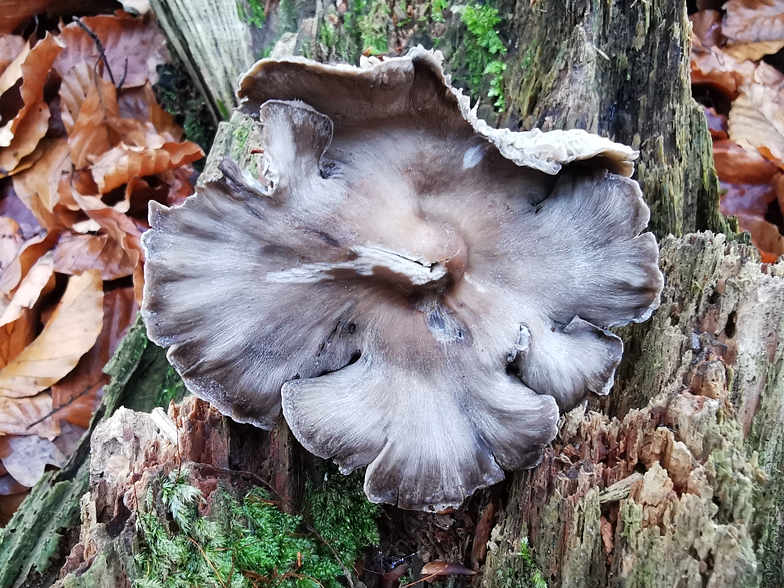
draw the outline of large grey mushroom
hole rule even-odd
[[[334,459],[344,473],[366,465],[365,491],[371,500],[413,509],[437,510],[458,505],[477,489],[501,481],[505,471],[533,467],[555,434],[560,411],[570,410],[592,393],[607,394],[622,353],[622,341],[606,328],[646,320],[657,306],[662,285],[655,237],[643,232],[650,215],[636,182],[629,179],[635,151],[584,131],[518,132],[492,129],[469,109],[468,101],[443,75],[440,54],[418,49],[367,68],[325,65],[298,58],[260,61],[240,82],[243,109],[262,123],[264,173],[256,178],[224,159],[221,179],[206,183],[180,207],[167,208],[151,202],[150,229],[142,238],[147,254],[143,313],[151,340],[169,348],[168,357],[191,391],[237,421],[270,429],[282,412],[296,437],[312,454]]]

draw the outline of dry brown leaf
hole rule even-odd
[[[61,1],[62,0],[3,0],[0,4],[0,33],[12,33],[19,25],[24,23],[32,17],[44,11],[51,4]]]
[[[49,233],[35,236],[24,243],[20,248],[17,255],[11,263],[3,272],[0,276],[0,294],[9,299],[23,278],[39,258],[53,247],[57,238],[57,233]],[[0,303],[0,308],[4,309],[7,303]]]
[[[74,95],[67,98],[74,101],[66,106],[70,109],[77,104],[77,84],[88,82],[82,99],[78,104],[79,109],[75,114],[69,110],[73,121],[67,142],[71,149],[71,156],[76,170],[88,167],[95,159],[112,148],[112,143],[107,119],[119,117],[116,88],[109,82],[95,77],[91,69],[85,74],[84,69],[80,67],[76,71],[68,88],[74,91]],[[61,100],[65,110],[65,97],[61,93]]]
[[[60,238],[54,250],[54,267],[57,272],[65,274],[77,274],[87,270],[95,270],[99,271],[103,280],[112,280],[132,275],[139,258],[134,259],[125,251],[119,243],[105,234],[96,235],[92,234],[85,235],[65,233]]]
[[[18,165],[25,157],[33,153],[40,141],[46,134],[49,128],[50,110],[46,103],[42,99],[36,106],[30,109],[19,125],[11,141],[9,146],[0,149],[0,172],[7,176],[28,168]],[[30,165],[35,162],[31,160]]]
[[[721,14],[716,10],[705,9],[707,10],[701,10],[689,16],[691,22],[693,27],[692,32],[694,43],[706,48],[721,45],[723,38],[721,31]]]
[[[64,127],[69,135],[72,131],[75,120],[79,113],[80,108],[91,88],[95,85],[93,68],[86,62],[81,62],[76,65],[62,79],[59,93],[61,109],[61,115]]]
[[[424,565],[419,573],[426,581],[433,581],[437,577],[456,575],[475,575],[476,572],[458,563],[450,563],[442,561],[432,561]]]
[[[12,323],[0,327],[0,368],[4,367],[20,353],[33,341],[36,335],[37,320],[34,311],[23,309],[21,317]]]
[[[30,51],[21,67],[23,80],[20,90],[23,106],[12,120],[0,129],[0,146],[5,147],[9,146],[21,122],[30,110],[36,106],[43,98],[43,89],[53,62],[60,51],[61,47],[55,37],[47,33],[44,39],[38,42]]]
[[[24,38],[18,35],[8,34],[0,34],[0,77],[6,69],[17,57],[25,47],[26,44]]]
[[[93,175],[101,193],[106,193],[129,182],[133,178],[159,174],[193,162],[204,157],[204,153],[198,145],[189,141],[181,143],[165,143],[158,149],[131,146],[124,144],[109,151],[96,162],[92,169]]]
[[[0,217],[0,270],[5,270],[15,258],[23,243],[23,239],[20,227],[15,219],[8,217]]]
[[[773,263],[782,255],[784,255],[784,237],[779,232],[776,226],[768,222],[763,218],[758,216],[738,214],[739,225],[741,229],[750,233],[752,242],[760,251],[763,262],[769,263]]]
[[[728,122],[730,139],[748,149],[767,149],[772,157],[780,161],[784,156],[784,109],[782,109],[782,95],[776,88],[758,83],[752,83],[745,86],[734,102],[730,111]]]
[[[173,117],[159,106],[149,82],[142,87],[124,91],[118,99],[120,115],[123,119],[127,119],[150,123],[157,132],[165,137],[167,142],[173,141],[178,142],[183,138],[183,130],[174,121]]]
[[[725,13],[722,28],[723,33],[726,38],[726,51],[738,60],[759,60],[765,55],[776,53],[784,46],[784,0],[731,0],[724,5]]]
[[[777,192],[771,184],[733,184],[720,182],[721,198],[721,213],[726,216],[743,215],[741,214],[764,217],[772,201],[776,200]]]
[[[24,486],[15,480],[11,475],[6,472],[6,473],[0,476],[0,496],[4,497],[28,492],[29,488]],[[4,525],[0,524],[0,528]]]
[[[123,87],[134,87],[157,81],[156,67],[165,62],[168,55],[165,35],[150,17],[135,18],[118,11],[116,16],[103,15],[83,18],[82,21],[95,33],[102,43],[115,83],[118,85],[128,64]],[[93,40],[76,22],[63,27],[60,37],[66,47],[53,66],[62,77],[66,76],[76,64],[87,61],[92,66],[99,58],[99,52]],[[105,79],[110,80],[109,72],[105,67],[102,75]]]
[[[723,92],[730,99],[734,99],[738,94],[742,86],[753,77],[755,66],[752,62],[740,62],[716,47],[700,47],[695,45],[691,54],[691,69],[692,83],[696,85],[706,84]]]
[[[46,252],[33,266],[24,278],[14,293],[13,297],[0,316],[0,326],[7,325],[21,318],[25,310],[31,310],[44,291],[51,289],[54,285],[54,256],[52,252]]]
[[[87,428],[95,410],[100,403],[103,393],[103,387],[110,379],[102,370],[113,354],[118,344],[129,328],[134,318],[137,309],[132,288],[121,288],[105,293],[103,305],[103,326],[101,333],[93,347],[80,360],[76,368],[62,380],[51,388],[56,418],[72,425]]]
[[[30,168],[17,174],[13,178],[14,191],[36,218],[40,225],[50,230],[57,230],[66,227],[70,222],[66,216],[59,218],[54,214],[55,208],[59,201],[59,189],[63,177],[69,178],[72,167],[69,145],[65,139],[45,139],[41,142],[45,152]]]
[[[28,487],[34,486],[42,477],[47,465],[53,465],[61,469],[68,459],[56,446],[52,441],[35,435],[20,436],[15,434],[0,438],[0,459],[10,475],[21,484]]]
[[[0,396],[0,435],[26,435],[35,434],[48,439],[54,439],[59,434],[60,430],[58,422],[52,418],[52,397],[47,393],[43,392],[29,398],[12,398]]]
[[[734,184],[769,184],[779,170],[777,165],[764,157],[755,149],[747,150],[730,140],[716,140],[713,144],[714,160],[717,173],[721,181]]]
[[[101,330],[103,313],[102,303],[103,299],[102,282],[98,272],[91,271],[78,276],[71,277],[62,299],[41,333],[25,350],[0,371],[0,395],[10,398],[17,398],[31,396],[55,384],[72,370],[81,358],[94,344]]]

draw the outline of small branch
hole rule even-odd
[[[309,532],[313,534],[321,541],[322,541],[333,554],[344,572],[344,574],[349,584],[350,588],[355,588],[350,572],[347,567],[343,562],[336,550],[331,545],[313,526],[306,522],[305,525]]]
[[[99,52],[99,61],[103,61],[106,70],[113,85],[119,89],[116,82],[111,69],[102,43],[96,33],[86,24],[79,18],[74,18],[74,20],[80,28],[88,34],[94,43]],[[126,61],[126,69],[127,67],[127,59]],[[122,82],[125,78],[124,74]]]

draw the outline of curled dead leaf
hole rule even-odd
[[[24,23],[35,15],[45,11],[50,5],[60,2],[62,0],[3,0],[0,4],[0,33],[11,33],[20,25]]]
[[[713,144],[714,160],[718,176],[722,182],[744,184],[768,184],[779,171],[777,165],[764,157],[755,149],[745,149],[731,140],[716,140]]]
[[[71,156],[76,169],[86,168],[97,158],[109,150],[113,145],[107,119],[119,117],[116,89],[113,84],[95,76],[93,69],[81,65],[72,71],[69,79],[64,79],[60,95],[63,112],[64,125],[68,131],[68,143],[71,149]]]
[[[768,263],[773,263],[782,255],[784,255],[784,237],[779,232],[776,226],[759,216],[740,214],[738,215],[739,225],[741,229],[750,233],[752,242],[760,251],[762,257],[762,261]]]
[[[55,233],[39,234],[23,243],[14,259],[11,263],[3,272],[0,276],[0,293],[6,298],[6,302],[0,302],[0,308],[4,309],[10,299],[13,292],[19,285],[21,281],[38,259],[53,247],[57,237]]]
[[[784,111],[781,107],[782,103],[782,94],[777,88],[757,83],[752,83],[744,86],[731,108],[728,121],[730,139],[749,149],[767,149],[773,158],[781,161],[784,156]]]
[[[36,333],[37,322],[35,314],[32,310],[27,309],[23,309],[20,318],[10,323],[0,327],[0,368],[3,368],[34,340]]]
[[[52,465],[59,468],[66,464],[67,458],[51,440],[42,438],[36,435],[21,436],[17,435],[0,437],[0,459],[10,475],[21,484],[28,487],[34,486],[43,475],[47,465]]]
[[[154,148],[136,147],[125,144],[114,148],[102,156],[92,168],[93,176],[102,194],[124,185],[135,177],[149,176],[159,174],[193,162],[204,157],[204,153],[198,145],[189,141],[180,143],[166,142],[159,149]]]
[[[697,85],[708,85],[724,93],[728,99],[735,99],[743,85],[752,78],[755,68],[754,64],[750,62],[740,62],[716,47],[706,47],[694,46],[691,56],[691,68],[692,84]]]
[[[725,13],[722,28],[723,33],[726,38],[726,51],[738,60],[758,60],[766,55],[778,52],[784,45],[784,0],[731,0],[724,5]]]
[[[104,68],[103,77],[108,80],[114,77],[114,84],[119,84],[125,71],[123,87],[134,87],[157,81],[157,66],[165,62],[168,55],[165,35],[150,17],[135,18],[118,10],[115,16],[103,15],[83,18],[82,22],[94,32],[103,45],[109,68]],[[54,69],[64,78],[76,64],[83,62],[95,63],[100,57],[96,44],[87,32],[76,23],[70,23],[62,29],[60,37],[66,48],[54,63]]]
[[[19,164],[24,158],[32,153],[46,134],[49,127],[50,109],[42,99],[37,105],[30,109],[18,127],[8,146],[0,149],[0,174],[9,175],[27,168],[20,168]]]
[[[149,82],[142,87],[125,90],[118,99],[118,104],[121,117],[125,119],[129,119],[151,124],[158,133],[166,137],[165,141],[181,141],[184,131],[174,121],[173,117],[159,106]]]
[[[694,43],[706,48],[721,45],[723,38],[721,31],[721,27],[722,19],[719,11],[707,9],[701,10],[689,16],[692,26],[692,34]]]
[[[48,34],[30,50],[21,66],[22,74],[22,84],[19,91],[24,104],[13,119],[0,129],[0,146],[5,147],[9,146],[20,124],[30,110],[36,106],[43,98],[43,89],[46,82],[48,73],[56,57],[62,48],[54,36]]]
[[[14,293],[13,297],[0,316],[0,326],[7,325],[21,318],[24,311],[32,309],[44,291],[54,286],[54,257],[51,251],[39,258],[24,278]]]
[[[103,297],[102,282],[98,272],[93,271],[71,277],[62,299],[40,335],[14,359],[0,371],[0,395],[6,398],[18,398],[31,396],[57,383],[75,367],[80,359],[94,344],[102,328],[103,308]]]

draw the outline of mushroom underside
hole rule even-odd
[[[319,93],[312,87],[261,103],[264,176],[253,179],[227,159],[221,166],[224,176],[203,186],[179,208],[151,204],[150,229],[142,239],[146,251],[144,317],[152,340],[169,347],[168,356],[190,390],[236,420],[270,429],[282,412],[297,438],[314,454],[335,460],[344,472],[367,465],[365,490],[371,500],[431,511],[459,505],[467,495],[503,478],[503,471],[532,467],[555,434],[559,412],[582,402],[589,392],[608,393],[623,345],[607,328],[646,319],[657,304],[662,284],[655,238],[642,232],[649,216],[637,184],[623,176],[573,162],[555,176],[515,164],[464,120],[450,97],[438,93],[433,110],[417,108],[421,88],[403,95],[412,110],[403,118],[370,108],[362,125],[347,115],[337,122],[301,100]],[[442,87],[413,66],[422,88]],[[451,113],[434,124],[432,112]],[[404,74],[395,83],[415,88]]]

